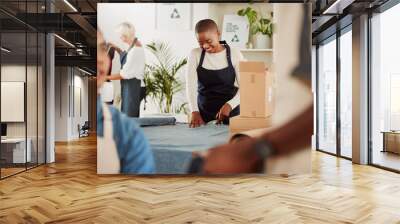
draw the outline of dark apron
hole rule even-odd
[[[121,112],[122,112],[131,117],[139,117],[140,115],[140,103],[143,98],[144,98],[143,94],[143,90],[141,86],[141,80],[134,78],[130,79],[121,79],[120,84],[121,82]],[[121,70],[122,68],[126,62],[128,52],[134,47],[132,45],[125,53],[125,51],[121,53],[120,58],[121,66]]]
[[[198,82],[198,98],[197,100],[200,114],[202,118],[206,123],[210,121],[215,120],[217,114],[223,105],[233,98],[237,94],[238,88],[234,84],[236,77],[236,73],[231,60],[231,54],[229,45],[224,41],[219,42],[225,45],[227,57],[228,67],[218,70],[209,70],[202,67],[206,51],[202,50],[201,56],[199,64],[197,68]],[[229,117],[231,117],[239,115],[240,109],[238,105],[231,112]],[[223,120],[223,124],[229,124],[229,118]]]

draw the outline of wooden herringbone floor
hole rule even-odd
[[[174,223],[350,223],[400,223],[400,175],[371,167],[354,165],[348,161],[313,151],[313,174],[288,177],[265,177],[251,176],[229,177],[158,177],[96,176],[96,144],[94,136],[80,141],[57,145],[57,163],[43,166],[4,180],[0,182],[0,223]]]

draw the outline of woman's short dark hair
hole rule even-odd
[[[195,27],[195,32],[198,33],[199,33],[211,30],[218,30],[218,27],[214,20],[210,19],[204,19],[197,22],[197,23]]]

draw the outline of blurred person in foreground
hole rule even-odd
[[[151,148],[141,129],[134,119],[120,112],[115,108],[102,102],[101,98],[98,91],[97,104],[97,146],[98,150],[97,159],[97,172],[100,174],[116,174],[120,173],[127,174],[152,174],[155,170],[154,160]],[[100,90],[107,77],[111,61],[107,54],[106,43],[100,31],[97,31],[97,88]]]
[[[313,133],[313,103],[306,109],[291,120],[273,131],[265,133],[260,138],[246,138],[227,144],[209,149],[202,159],[200,167],[202,173],[209,174],[228,174],[247,173],[262,172],[266,159],[270,157],[277,157],[289,154],[303,149],[311,145],[311,137]],[[302,34],[300,40],[299,60],[299,65],[294,69],[292,73],[294,77],[302,81],[307,87],[311,88],[311,61],[310,18],[310,9],[309,4],[304,4],[303,25]]]

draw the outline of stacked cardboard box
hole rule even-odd
[[[242,132],[250,130],[265,128],[270,127],[271,125],[271,117],[267,117],[261,118],[263,117],[256,118],[244,117],[240,115],[239,116],[233,117],[230,120],[230,124],[229,126],[231,135]]]
[[[263,62],[248,61],[239,63],[239,73],[240,79],[239,83],[240,99],[240,115],[230,119],[230,132],[232,134],[244,131],[262,128],[266,128],[271,126],[271,116],[273,112],[274,101],[273,100],[273,80],[272,73],[266,70],[266,66]]]

